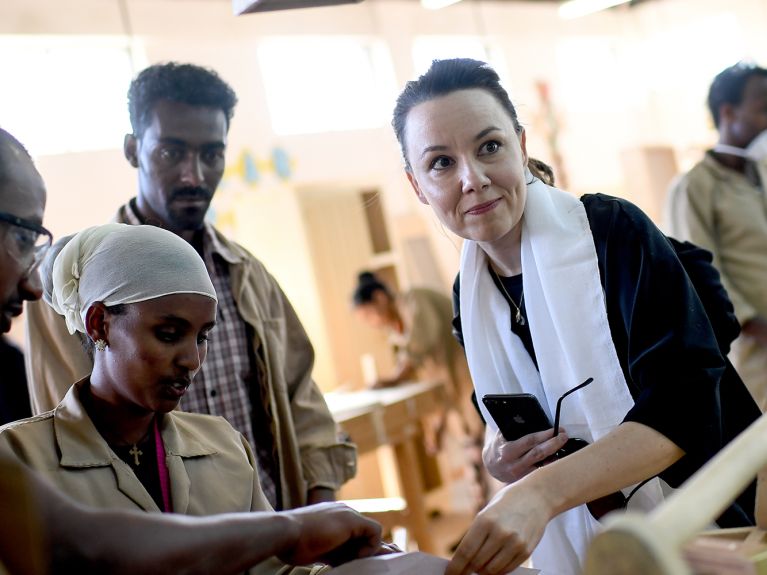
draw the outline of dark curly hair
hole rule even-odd
[[[434,60],[428,70],[416,80],[408,82],[397,100],[393,115],[392,126],[400,146],[406,169],[411,170],[406,153],[405,130],[408,113],[417,105],[462,90],[479,89],[484,90],[494,97],[508,114],[518,135],[522,133],[523,129],[519,121],[516,109],[507,92],[501,84],[499,75],[485,62],[467,58],[453,58],[455,59]],[[528,164],[531,173],[549,185],[553,185],[553,173],[550,167],[543,162],[531,158]]]
[[[767,69],[763,68],[751,63],[741,61],[736,64],[725,69],[717,75],[710,86],[707,103],[715,125],[718,129],[720,121],[720,107],[724,104],[741,105],[746,84],[751,77],[756,76],[767,77]]]
[[[162,99],[194,106],[202,106],[222,109],[225,115],[228,129],[237,101],[237,97],[233,89],[219,77],[215,71],[192,64],[182,64],[173,62],[151,66],[141,71],[131,83],[128,93],[130,119],[134,135],[140,138],[151,121],[151,113],[156,103]]]

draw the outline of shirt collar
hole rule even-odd
[[[745,174],[732,169],[724,165],[717,160],[712,150],[708,150],[703,159],[704,164],[713,172],[718,179],[725,180],[739,179],[751,183],[749,179]],[[746,159],[746,163],[750,164],[756,168],[756,165],[753,161]]]
[[[54,433],[61,453],[60,464],[65,467],[96,467],[109,465],[118,458],[98,431],[86,411],[81,399],[81,393],[89,383],[89,378],[84,378],[71,387],[60,404],[54,409]],[[215,446],[195,429],[193,422],[189,422],[171,412],[165,415],[160,427],[167,454],[182,457],[198,457],[217,453]]]
[[[93,467],[109,465],[117,457],[100,434],[85,410],[80,398],[81,389],[88,384],[88,377],[72,385],[61,402],[54,410],[54,433],[61,453],[60,464],[65,467]]]

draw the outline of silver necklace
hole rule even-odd
[[[515,308],[516,312],[514,318],[516,323],[521,326],[525,326],[526,322],[521,310],[523,304],[524,294],[522,290],[519,305],[517,305],[508,293],[503,283],[497,273],[492,266],[489,267],[495,277],[507,301]]]

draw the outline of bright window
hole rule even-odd
[[[508,92],[511,88],[511,82],[506,73],[506,65],[501,51],[478,36],[450,36],[430,35],[416,37],[413,43],[412,54],[416,77],[426,72],[434,59],[469,58],[486,62],[499,74],[502,84]]]
[[[41,36],[0,36],[0,59],[3,63],[3,87],[0,91],[0,126],[9,131],[25,144],[33,155],[50,154],[78,151],[117,148],[121,147],[124,135],[129,129],[126,94],[133,72],[129,42],[125,37]]]
[[[262,41],[257,51],[274,132],[280,135],[300,134],[373,128],[381,127],[387,123],[396,96],[393,69],[388,52],[380,41],[348,37],[272,37]]]

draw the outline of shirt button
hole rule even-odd
[[[210,396],[212,397],[216,397],[217,393],[218,392],[214,389],[210,391]]]

